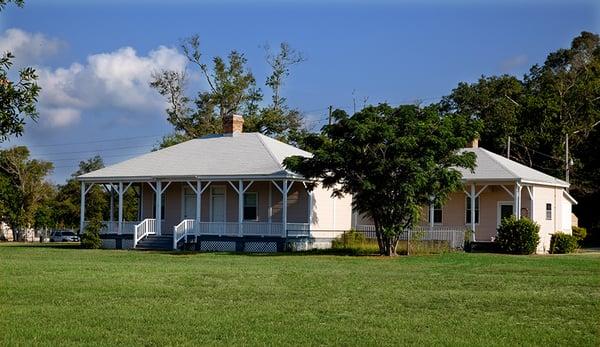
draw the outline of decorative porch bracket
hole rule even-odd
[[[255,181],[251,181],[245,188],[244,185],[243,180],[238,180],[238,187],[231,181],[227,181],[238,194],[238,234],[240,237],[243,236],[243,208],[244,204],[243,197],[244,199],[244,194],[250,187]]]
[[[197,231],[199,234],[199,230],[201,221],[201,201],[202,193],[210,186],[211,182],[212,181],[208,181],[206,185],[202,186],[202,181],[198,180],[195,187],[194,186],[190,181],[186,181],[189,187],[193,190],[196,195],[196,225]]]
[[[282,203],[283,207],[282,208],[282,218],[283,230],[284,236],[287,235],[287,221],[288,199],[288,194],[292,187],[294,182],[292,180],[292,183],[288,185],[288,180],[283,180],[283,185],[281,188],[275,181],[271,181],[276,188],[281,192],[282,196]]]

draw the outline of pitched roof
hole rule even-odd
[[[187,141],[167,148],[152,152],[79,176],[80,180],[133,179],[148,179],[160,177],[181,178],[237,177],[267,177],[271,178],[300,177],[285,169],[282,163],[285,158],[294,155],[309,157],[310,153],[268,137],[259,133],[242,133],[231,136],[211,135]]]
[[[479,147],[480,148],[466,148],[462,150],[475,153],[477,157],[477,165],[473,173],[467,169],[458,168],[462,174],[464,179],[468,181],[521,181],[567,187],[570,185],[566,182],[541,172]]]

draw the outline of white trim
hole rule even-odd
[[[513,210],[513,216],[514,214],[514,201],[498,201],[497,204],[497,222],[496,226],[498,227],[500,225],[501,221],[501,206],[504,205],[510,205]]]
[[[507,188],[503,185],[500,185],[500,187],[502,187],[510,196],[514,198],[514,196],[513,192],[512,192]]]
[[[468,208],[468,205],[467,198],[470,198],[470,196],[466,196],[464,200],[465,202],[465,212],[464,219],[465,225],[470,226],[474,222],[467,222],[466,220]],[[476,211],[480,211],[481,213],[481,202],[480,197],[476,197],[477,200],[479,200],[479,210],[475,209]],[[481,218],[481,216],[478,217],[480,218],[476,218],[474,219],[479,221],[475,223],[476,226],[480,224]],[[477,206],[477,204],[474,205]]]
[[[565,190],[563,190],[563,194],[566,199],[570,201],[572,205],[576,205],[578,204],[577,200],[576,200]]]
[[[475,197],[479,197],[482,192],[489,186],[487,185],[485,185],[480,191],[476,193]]]

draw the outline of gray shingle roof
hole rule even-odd
[[[148,179],[160,177],[182,178],[235,177],[298,177],[293,173],[284,169],[282,162],[286,157],[296,155],[308,157],[310,153],[291,146],[258,133],[242,133],[231,136],[211,135],[189,141],[160,150],[152,152],[79,176],[81,180],[132,179]]]
[[[489,151],[483,148],[466,148],[464,151],[474,152],[477,157],[477,166],[472,174],[471,170],[459,169],[462,174],[464,179],[468,181],[514,181],[518,180],[522,181],[568,187],[569,183],[531,168]]]

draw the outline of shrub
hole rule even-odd
[[[582,245],[584,241],[587,236],[587,229],[583,227],[573,226],[572,229],[572,235],[576,237],[577,238],[580,245]]]
[[[530,254],[534,253],[540,240],[539,233],[539,225],[526,218],[522,218],[518,220],[514,216],[512,217],[503,219],[498,229],[498,233],[496,241],[500,250],[507,253],[514,254]]]
[[[550,253],[555,254],[563,254],[575,252],[578,248],[578,241],[580,240],[577,236],[566,234],[561,232],[557,232],[552,235],[550,245]]]
[[[85,229],[85,231],[81,238],[81,247],[88,249],[99,249],[102,245],[102,241],[100,238],[100,231],[103,226],[103,224],[100,218],[93,218],[88,224]]]

